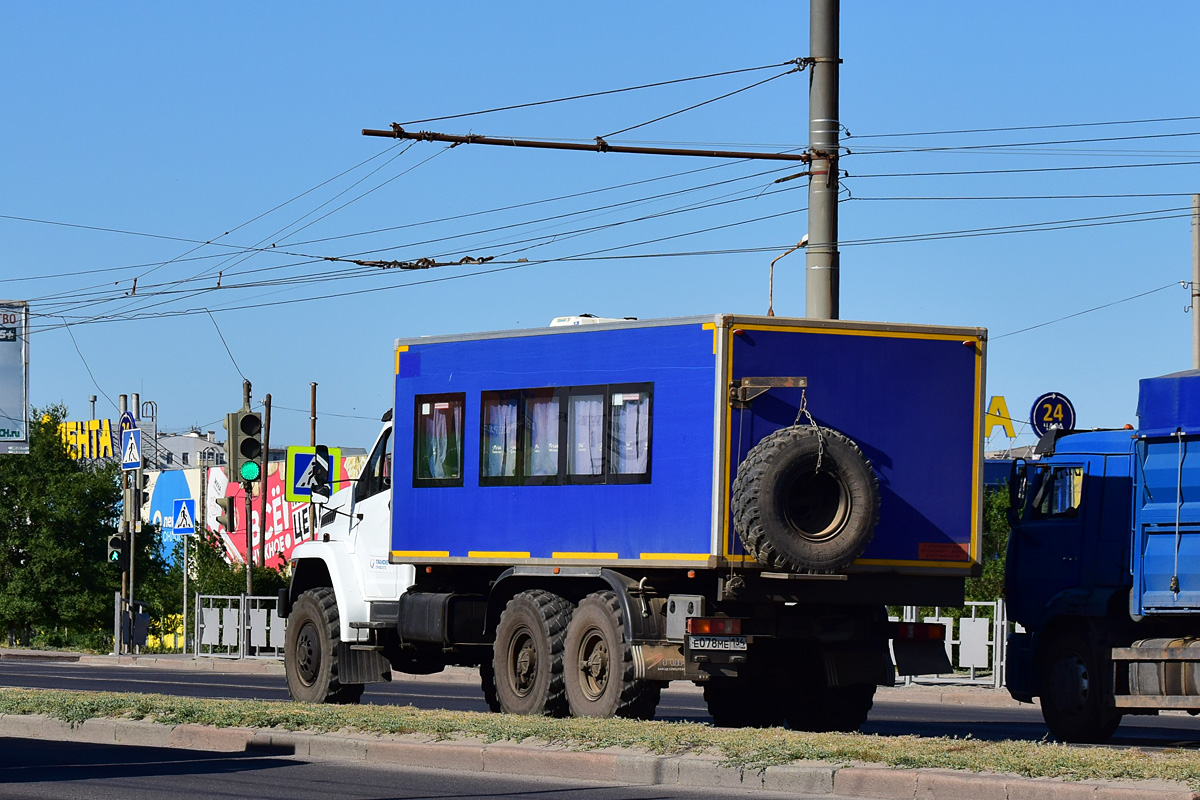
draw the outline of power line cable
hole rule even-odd
[[[719,96],[655,118],[645,122],[634,125],[603,135],[600,139],[606,139],[643,127],[650,125],[724,99],[763,85],[784,76],[798,72],[804,67],[797,66],[786,72],[778,74],[744,87]]]
[[[211,312],[207,308],[203,309],[208,315],[234,366],[240,377],[246,382],[247,378],[238,365],[224,336]]]
[[[93,384],[99,393],[104,396],[113,407],[115,411],[119,411],[119,407],[112,399],[100,386],[94,375],[76,340],[72,331],[64,319],[63,321],[74,347],[82,362]]]
[[[1200,165],[1200,161],[1176,161],[1135,164],[1097,165],[1062,167],[1023,168],[1012,169],[924,172],[857,174],[844,173],[844,179],[851,179],[929,177],[1041,173],[1147,168],[1189,166]]]
[[[534,107],[563,102],[585,99],[682,83],[756,71],[779,68],[791,64],[797,64],[802,59],[794,59],[789,61],[773,64],[725,71],[620,88],[551,99],[491,108],[482,110],[407,121],[399,124],[404,125],[413,125],[460,118]]]
[[[900,133],[889,133],[853,135],[847,129],[845,139],[891,138],[898,137],[927,136],[984,133],[992,133],[1075,128],[1187,121],[1200,120],[1200,115],[1099,122],[1068,123],[967,129],[927,131]]]
[[[1087,314],[1160,292],[1173,287],[1179,286],[1181,282],[1175,281],[1166,285],[1121,299],[1100,305],[1035,325],[990,337],[991,341],[1023,333]]]

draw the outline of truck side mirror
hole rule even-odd
[[[1023,508],[1027,483],[1027,465],[1024,459],[1015,459],[1011,467],[1008,487],[1009,493],[1009,505],[1006,511],[1006,517],[1010,528],[1015,528],[1019,521],[1021,512]]]

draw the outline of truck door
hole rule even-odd
[[[398,596],[401,566],[389,563],[391,506],[392,432],[389,426],[380,436],[354,488],[350,525],[352,544],[364,597],[379,599],[394,599]]]
[[[1076,587],[1080,584],[1085,504],[1084,492],[1088,463],[1029,464],[1025,508],[1019,524],[1013,529],[1016,563],[1010,565],[1015,575],[1019,575],[1020,616],[1012,616],[1031,622],[1042,614],[1053,597],[1064,590]]]

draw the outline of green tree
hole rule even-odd
[[[993,601],[999,598],[1003,587],[1005,562],[1009,530],[1007,518],[1007,510],[1009,506],[1009,495],[1006,486],[998,490],[985,491],[984,498],[983,531],[982,551],[980,555],[983,571],[981,577],[968,579],[966,586],[966,599],[978,601]]]
[[[117,465],[71,459],[57,428],[66,415],[66,406],[55,405],[34,411],[29,454],[0,455],[0,630],[6,631],[9,643],[105,647],[104,637],[111,637],[113,594],[119,586],[119,575],[105,563],[107,540],[115,531],[120,514],[121,492]]]

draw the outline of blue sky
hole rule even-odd
[[[318,382],[321,440],[367,447],[389,402],[392,341],[398,337],[540,326],[561,314],[652,317],[766,311],[768,264],[806,232],[804,180],[772,184],[796,165],[399,143],[359,135],[365,128],[782,62],[808,54],[807,3],[615,3],[600,7],[576,4],[226,3],[6,4],[0,8],[0,93],[6,125],[0,126],[0,296],[33,303],[31,402],[66,402],[77,420],[87,416],[88,394],[100,394],[97,415],[115,416],[108,398],[135,391],[158,404],[161,428],[214,428],[241,400],[241,373],[274,400],[273,443],[307,443],[309,382]],[[1151,12],[1116,3],[844,3],[840,116],[848,133],[841,224],[841,318],[989,328],[988,394],[1002,394],[1019,418],[1041,392],[1058,391],[1073,399],[1081,427],[1134,423],[1137,378],[1191,368],[1191,321],[1181,280],[1191,279],[1190,193],[1200,191],[1200,118],[1193,63],[1200,4],[1157,2]],[[784,70],[779,68],[577,101],[408,126],[446,132],[586,141],[743,87]],[[779,151],[804,147],[807,137],[807,76],[800,73],[610,139]],[[312,259],[360,254],[377,259],[496,257],[492,264],[400,273]],[[774,293],[778,315],[804,314],[803,253],[779,262]],[[995,234],[1003,226],[1046,225],[1055,230]],[[147,235],[26,222],[31,219]],[[1102,310],[1056,320],[1145,293]]]

